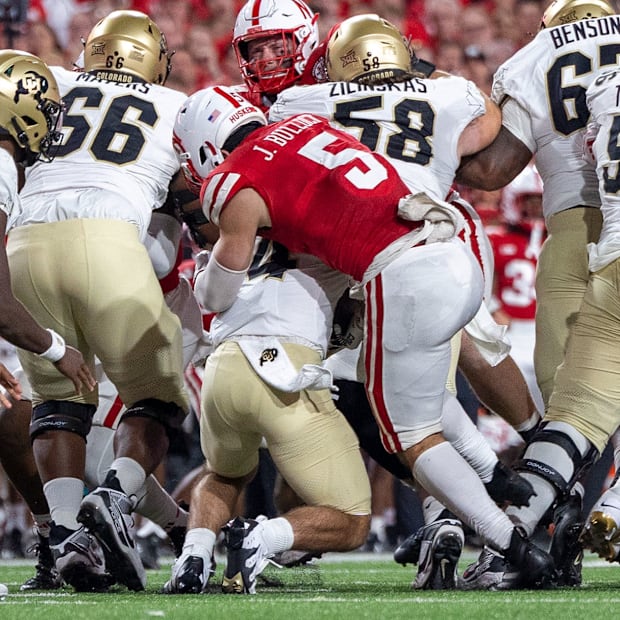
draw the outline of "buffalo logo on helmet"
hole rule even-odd
[[[46,93],[49,87],[48,80],[40,74],[34,71],[27,71],[21,79],[17,82],[15,94],[13,99],[17,104],[21,95],[34,95],[37,100],[40,100],[42,95]]]

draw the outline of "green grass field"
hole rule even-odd
[[[204,595],[163,595],[158,592],[169,575],[169,565],[157,571],[148,571],[148,583],[146,592],[132,593],[119,586],[104,594],[77,594],[68,589],[52,592],[27,594],[19,592],[19,585],[32,574],[32,565],[22,561],[0,563],[0,582],[8,585],[9,593],[0,603],[0,620],[24,619],[33,620],[96,620],[100,619],[139,620],[150,618],[235,620],[239,619],[300,620],[323,618],[342,620],[373,618],[460,620],[478,619],[519,620],[558,619],[612,619],[620,613],[620,566],[603,563],[593,556],[586,557],[583,574],[584,582],[581,588],[540,591],[518,591],[506,592],[412,591],[409,586],[415,567],[403,567],[394,563],[388,555],[374,557],[356,555],[330,555],[313,566],[291,569],[268,568],[264,573],[270,583],[259,583],[257,596],[223,595],[218,590],[221,568],[216,573],[212,592]],[[476,556],[470,553],[462,561],[461,570]]]

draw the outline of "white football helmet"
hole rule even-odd
[[[508,223],[514,225],[526,225],[537,219],[542,219],[542,202],[543,184],[540,176],[534,164],[529,164],[502,190],[500,208],[504,220]],[[532,197],[537,197],[536,202],[527,200]]]
[[[233,33],[233,45],[244,80],[251,93],[256,94],[276,95],[299,79],[313,50],[317,47],[319,38],[317,21],[318,17],[302,0],[249,0],[238,14]],[[251,63],[248,54],[248,41],[266,38],[275,38],[281,40],[284,51],[282,55],[268,60],[261,60]]]
[[[215,167],[224,161],[225,155],[222,151],[227,140],[237,129],[251,122],[256,122],[267,126],[267,119],[261,110],[251,104],[242,96],[230,88],[216,86],[200,90],[191,95],[180,108],[175,121],[173,143],[184,175],[189,188],[199,194],[204,179]]]

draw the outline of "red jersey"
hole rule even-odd
[[[535,318],[536,301],[535,288],[535,279],[538,255],[545,231],[535,229],[531,230],[515,227],[506,227],[489,230],[489,238],[493,247],[495,266],[495,292],[501,304],[502,310],[509,316],[516,319],[531,320]]]
[[[309,114],[301,114],[257,130],[247,138],[205,179],[201,194],[203,208],[211,221],[218,225],[220,213],[235,194],[248,186],[260,194],[269,209],[272,225],[270,229],[258,231],[261,236],[282,243],[290,252],[312,254],[330,266],[360,281],[375,256],[394,241],[420,227],[421,222],[403,220],[396,215],[399,198],[411,193],[389,162],[363,145],[347,133],[331,128],[325,119]]]

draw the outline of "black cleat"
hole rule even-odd
[[[63,580],[55,567],[48,537],[44,537],[39,532],[38,537],[38,542],[28,551],[34,551],[38,559],[35,569],[35,575],[31,577],[20,586],[20,591],[28,591],[51,590],[59,589],[63,584]]]
[[[554,527],[551,541],[550,552],[558,572],[558,585],[562,586],[579,587],[582,582],[582,571],[583,547],[579,539],[580,534],[584,524],[584,520],[582,516],[582,499],[578,492],[570,495],[556,506],[553,519]]]
[[[132,535],[133,522],[131,515],[133,508],[133,503],[123,492],[107,487],[99,487],[83,498],[77,518],[99,542],[103,551],[107,568],[116,580],[134,591],[144,590],[146,583],[146,573],[136,544]]]
[[[457,567],[464,544],[464,536],[463,527],[460,521],[455,519],[439,519],[421,528],[414,534],[405,540],[394,552],[394,558],[396,562],[403,564],[411,563],[418,564],[418,571],[415,579],[410,586],[414,589],[425,589],[438,590],[455,589],[457,585]]]
[[[526,537],[520,528],[516,527],[513,531],[509,547],[505,550],[504,555],[510,566],[517,570],[519,574],[518,583],[514,583],[515,587],[539,589],[550,587],[557,584],[558,578],[552,556],[539,548]]]
[[[179,558],[173,567],[172,576],[170,580],[164,584],[163,593],[168,594],[200,594],[206,591],[210,579],[214,572],[214,568],[212,562],[207,568],[207,563],[203,557],[191,555],[186,555]]]
[[[72,530],[52,523],[50,530],[50,547],[56,568],[63,580],[79,592],[99,592],[106,591],[113,581],[105,568],[103,554],[95,538],[82,527],[76,530]]]

